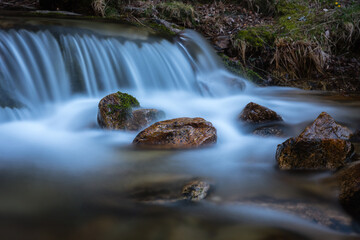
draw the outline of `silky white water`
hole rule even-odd
[[[96,31],[58,27],[46,27],[35,30],[25,29],[12,29],[0,30],[0,90],[1,96],[0,121],[0,168],[31,169],[42,172],[55,172],[60,175],[85,177],[85,183],[95,181],[86,176],[103,176],[99,182],[110,186],[114,183],[108,177],[109,173],[124,181],[143,181],[147,178],[172,175],[181,175],[210,178],[217,182],[222,201],[232,201],[233,194],[242,199],[258,196],[270,196],[274,198],[290,198],[307,199],[297,187],[298,179],[282,175],[277,172],[274,156],[277,147],[285,138],[256,136],[247,134],[236,118],[247,103],[254,102],[273,109],[298,132],[324,110],[337,120],[355,128],[359,117],[359,105],[341,105],[296,89],[284,88],[260,88],[228,72],[221,63],[212,49],[201,36],[188,30],[172,41],[150,36],[146,40],[104,35]],[[161,109],[166,113],[166,119],[181,117],[201,117],[213,123],[218,132],[218,143],[210,148],[185,151],[142,151],[133,149],[131,143],[138,132],[108,131],[99,128],[96,121],[97,105],[101,98],[116,91],[128,92],[138,99],[142,107]],[[310,224],[298,218],[299,229],[311,227],[322,233],[335,234],[332,230]],[[0,202],[0,212],[13,207],[8,201]],[[274,212],[265,218],[272,218],[281,225],[282,219]],[[241,214],[249,217],[258,214],[256,209]],[[288,179],[295,181],[296,185],[289,185]]]

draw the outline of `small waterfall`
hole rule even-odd
[[[206,41],[198,34],[192,31],[185,31],[178,40],[173,42],[164,39],[132,40],[117,36],[106,36],[90,31],[57,26],[33,30],[22,29],[0,30],[0,92],[2,96],[11,100],[9,104],[0,108],[0,121],[22,118],[28,116],[38,108],[39,104],[66,101],[76,94],[80,94],[91,97],[100,97],[104,94],[122,89],[132,89],[144,93],[149,90],[181,90],[198,94],[215,94],[207,84],[214,77],[218,83],[220,78],[235,78],[226,72]],[[19,103],[28,110],[22,112],[18,110],[8,110],[14,106],[10,103]],[[219,90],[218,86],[214,88]]]

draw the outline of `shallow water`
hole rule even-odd
[[[360,97],[340,97],[288,88],[258,88],[226,71],[204,40],[194,32],[184,33],[181,38],[170,41],[142,33],[137,39],[127,27],[112,28],[104,33],[103,25],[85,29],[86,22],[76,21],[64,26],[58,26],[51,20],[35,20],[21,21],[23,28],[0,29],[0,61],[5,67],[0,73],[0,90],[21,104],[21,108],[0,108],[0,230],[9,239],[183,239],[322,239],[357,239],[355,224],[341,209],[336,200],[336,193],[321,181],[328,173],[286,173],[277,170],[274,157],[277,145],[287,138],[251,136],[237,121],[237,116],[248,102],[252,101],[275,110],[290,125],[295,136],[324,110],[337,120],[354,129],[360,128]],[[151,151],[134,149],[131,144],[137,132],[106,131],[98,128],[96,120],[98,102],[104,96],[118,90],[128,92],[137,98],[143,107],[165,110],[166,119],[180,117],[202,117],[213,123],[219,135],[216,146],[197,150],[175,151]],[[207,199],[195,204],[175,200],[183,183],[194,178],[203,178],[212,183],[213,190]],[[8,18],[9,23],[16,20]]]

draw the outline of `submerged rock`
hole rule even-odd
[[[272,136],[282,137],[284,136],[284,132],[283,129],[279,126],[265,126],[257,128],[252,132],[252,133],[256,135],[263,136],[263,137]]]
[[[255,103],[251,102],[247,104],[239,116],[239,120],[249,123],[261,123],[270,122],[281,121],[283,120],[281,116],[279,115],[274,111],[270,109]]]
[[[192,201],[199,201],[205,198],[206,198],[207,195],[210,188],[210,184],[204,181],[199,180],[195,180],[195,181],[190,182],[185,185],[182,190],[182,194],[185,200],[186,199]]]
[[[350,165],[338,172],[335,176],[339,183],[340,192],[339,197],[340,202],[346,211],[352,216],[358,220],[360,220],[360,162],[357,162]]]
[[[165,117],[165,113],[162,111],[154,109],[132,109],[140,107],[138,100],[130,95],[125,93],[118,92],[109,95],[105,97],[101,100],[99,104],[98,119],[98,123],[100,127],[109,129],[114,130],[127,130],[136,131],[148,126],[152,123],[160,119]]]
[[[135,145],[148,148],[163,149],[180,149],[195,148],[212,144],[216,143],[217,139],[217,135],[215,127],[211,123],[207,121],[202,118],[178,118],[174,119],[168,120],[158,122],[152,125],[141,132],[137,135],[133,142]]]
[[[179,176],[172,174],[171,175],[159,178],[154,180],[150,179],[146,180],[138,185],[132,187],[124,192],[126,198],[140,202],[144,202],[158,204],[181,201],[185,200],[192,201],[199,201],[206,198],[210,189],[210,183],[207,182],[210,180],[206,180],[199,178],[194,178],[186,176]]]
[[[125,126],[127,130],[129,130],[136,131],[148,126],[158,120],[165,117],[165,115],[164,111],[159,110],[155,109],[137,109],[133,111],[132,110],[132,115],[130,119],[127,120]]]
[[[298,137],[289,139],[277,146],[276,157],[277,163],[280,169],[336,169],[345,166],[346,163],[350,162],[354,151],[353,145],[349,141],[345,140],[349,138],[351,132],[347,128],[336,123],[332,117],[323,111],[319,116],[312,124],[305,128],[305,129]]]

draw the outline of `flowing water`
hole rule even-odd
[[[274,157],[277,145],[287,138],[250,136],[235,118],[250,101],[275,109],[292,128],[293,134],[297,134],[322,111],[326,111],[339,121],[354,129],[360,127],[360,98],[337,98],[327,95],[288,88],[258,88],[245,80],[228,73],[204,38],[192,31],[186,31],[173,39],[161,38],[138,28],[108,23],[96,23],[77,20],[60,20],[37,18],[23,19],[9,17],[1,18],[0,45],[0,231],[9,239],[282,239],[357,239],[355,224],[338,205],[334,191],[322,182],[331,173],[288,173],[277,171]],[[165,110],[167,119],[179,117],[203,117],[217,127],[218,139],[216,146],[204,149],[180,151],[151,151],[134,149],[130,144],[138,132],[106,131],[98,128],[96,120],[98,102],[103,96],[120,90],[134,95],[144,107]],[[170,198],[174,193],[181,190],[181,184],[193,178],[203,178],[213,184],[213,190],[206,200],[192,204]]]

